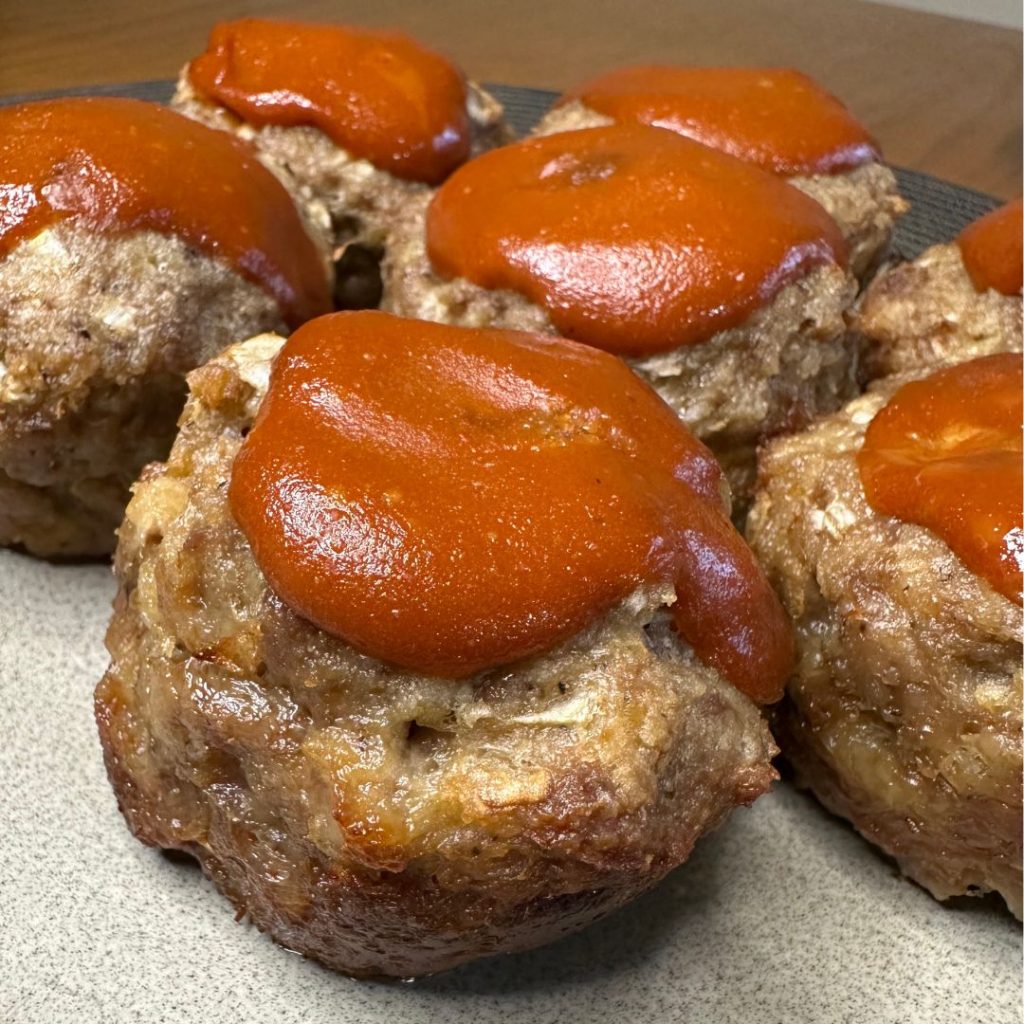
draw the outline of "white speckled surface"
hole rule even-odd
[[[993,901],[941,907],[808,798],[783,786],[700,844],[693,858],[654,892],[590,931],[534,953],[480,963],[407,986],[354,982],[301,960],[241,923],[196,869],[141,846],[127,832],[106,781],[91,712],[91,692],[106,663],[102,639],[114,586],[107,568],[96,566],[49,566],[0,550],[0,801],[4,826],[0,852],[0,1021],[4,1024],[114,1024],[119,1022],[230,1024],[472,1021],[487,1024],[685,1021],[689,1024],[812,1022],[929,1024],[1021,1021],[1021,927]]]

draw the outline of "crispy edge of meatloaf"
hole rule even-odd
[[[853,327],[865,337],[864,360],[866,374],[872,379],[1003,352],[1022,351],[1022,297],[1003,295],[991,289],[980,293],[969,277],[956,243],[932,246],[913,261],[891,265],[883,269],[870,284],[856,306]]]
[[[315,126],[252,126],[226,108],[197,93],[189,80],[186,67],[181,71],[171,105],[176,111],[213,128],[230,132],[252,143],[265,163],[283,176],[301,204],[322,203],[331,217],[333,245],[337,248],[352,244],[374,249],[384,248],[391,225],[411,195],[428,190],[425,184],[401,179],[363,159],[353,157]],[[512,133],[505,120],[503,106],[477,83],[467,82],[467,111],[471,122],[471,156],[511,141]]]
[[[366,657],[297,616],[269,591],[224,496],[232,461],[259,403],[280,339],[265,335],[233,347],[189,377],[191,393],[169,461],[147,467],[128,508],[115,563],[119,590],[107,639],[112,664],[96,690],[96,712],[108,773],[131,831],[147,844],[189,851],[235,907],[280,942],[347,974],[407,977],[441,970],[482,955],[529,948],[583,927],[649,887],[686,858],[698,837],[767,789],[774,777],[772,738],[755,705],[695,657],[669,626],[670,588],[643,588],[600,620],[544,655],[456,683],[403,671]]]
[[[811,789],[830,810],[850,820],[863,835],[896,858],[903,872],[939,898],[996,890],[1016,915],[1021,916],[1022,799],[1021,794],[1021,609],[968,570],[938,536],[922,527],[876,513],[867,505],[855,461],[868,423],[906,377],[889,379],[804,433],[775,441],[761,453],[758,494],[747,524],[747,536],[795,623],[799,659],[776,719],[776,734],[800,784]]]
[[[739,515],[750,495],[754,479],[756,446],[766,438],[803,427],[817,416],[833,411],[858,391],[859,340],[846,329],[845,315],[858,290],[852,277],[834,265],[824,265],[782,289],[773,300],[738,327],[722,331],[702,343],[641,359],[626,359],[627,363],[659,393],[696,435],[710,447],[725,467]],[[424,222],[429,193],[411,200],[395,230],[383,263],[384,295],[381,308],[400,315],[464,326],[494,326],[551,334],[557,333],[547,313],[513,290],[486,290],[463,278],[444,279],[433,270],[426,249]]]
[[[790,184],[813,198],[823,206],[840,227],[848,246],[850,268],[859,280],[867,280],[887,256],[897,220],[908,211],[909,203],[900,195],[895,175],[889,167],[878,161],[872,161],[844,172],[816,175],[797,175],[787,178]],[[531,134],[537,136],[611,124],[613,119],[594,111],[577,99],[551,110],[544,116]]]
[[[185,375],[242,334],[284,327],[276,301],[225,264],[197,252],[176,237],[148,231],[118,236],[96,233],[68,222],[48,229],[16,246],[0,263],[0,544],[19,546],[44,557],[96,557],[113,551],[115,530],[128,499],[128,488],[144,464],[169,452],[185,396]]]

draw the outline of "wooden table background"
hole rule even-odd
[[[889,160],[1006,198],[1021,193],[1021,32],[852,0],[503,0],[377,0],[373,3],[247,0],[0,0],[0,94],[173,76],[184,61],[202,48],[213,21],[245,14],[271,14],[402,28],[456,58],[475,79],[554,88],[566,87],[595,72],[629,62],[790,65],[807,71],[844,100],[878,137]]]

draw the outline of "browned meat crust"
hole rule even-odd
[[[541,657],[458,682],[417,676],[365,657],[296,616],[270,593],[230,513],[224,493],[231,463],[258,404],[279,339],[265,335],[235,347],[189,377],[192,394],[169,462],[151,466],[137,486],[122,529],[116,562],[120,589],[107,640],[113,661],[96,694],[96,713],[110,777],[132,832],[148,844],[190,851],[236,906],[280,942],[347,974],[405,976],[435,972],[480,955],[532,947],[584,926],[655,883],[737,804],[751,802],[771,784],[773,743],[756,707],[693,656],[668,625],[669,593],[641,589],[601,621]]]
[[[726,470],[739,511],[751,492],[757,443],[780,432],[801,428],[817,416],[834,410],[856,393],[858,341],[846,331],[844,313],[853,301],[857,287],[851,277],[834,266],[824,266],[782,290],[771,303],[737,328],[720,332],[704,342],[653,357],[626,361],[674,408],[688,427],[716,453]],[[383,266],[384,288],[382,308],[397,314],[456,325],[505,327],[554,334],[555,330],[546,312],[515,292],[485,290],[464,279],[444,280],[433,271],[426,251],[424,219],[429,193],[411,199],[395,229]]]
[[[187,77],[187,68],[182,70],[171,105],[179,112],[215,128],[230,131],[254,144],[265,162],[273,169],[283,169],[300,203],[317,202],[327,207],[332,222],[335,248],[354,243],[374,249],[385,245],[388,229],[408,197],[427,190],[427,185],[403,180],[373,166],[370,162],[352,157],[317,128],[264,126],[257,129],[238,118],[235,114],[197,94]],[[501,104],[477,84],[469,82],[467,105],[473,131],[472,155],[508,142],[512,138]]]
[[[869,839],[897,858],[903,871],[941,899],[960,894],[997,890],[1018,917],[1021,913],[1022,802],[1021,783],[1021,609],[966,569],[943,541],[927,529],[873,513],[864,496],[855,461],[868,422],[904,378],[892,378],[802,434],[776,441],[762,454],[758,495],[748,521],[748,537],[796,623],[800,659],[778,719],[778,738],[802,785],[809,786],[829,809],[848,818]]]
[[[838,223],[848,244],[851,270],[861,280],[867,279],[884,259],[889,249],[896,222],[909,208],[909,204],[899,193],[895,175],[885,164],[873,162],[843,173],[825,175],[795,176],[789,179],[790,183],[819,202]],[[600,114],[575,100],[548,112],[531,134],[542,135],[612,123],[612,119]]]
[[[168,452],[185,394],[184,375],[242,333],[282,327],[281,314],[271,297],[219,262],[196,253],[177,238],[147,232],[126,236],[103,236],[64,223],[18,245],[0,264],[0,541],[46,557],[90,557],[110,553],[132,481],[145,463]]]
[[[871,283],[859,303],[854,327],[865,335],[865,368],[870,378],[886,376],[1002,352],[1019,352],[1022,348],[1022,304],[1020,296],[1006,296],[992,290],[979,294],[968,276],[958,246],[952,243],[932,246],[912,262],[893,265],[883,270]]]

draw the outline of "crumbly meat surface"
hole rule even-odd
[[[93,557],[110,553],[132,482],[145,463],[167,455],[185,395],[184,375],[242,334],[283,327],[276,301],[221,262],[197,253],[176,237],[149,232],[105,236],[65,222],[21,243],[0,262],[0,545],[17,545],[44,557]]]
[[[802,434],[778,440],[761,453],[759,493],[747,523],[748,538],[796,624],[799,662],[778,715],[776,735],[801,784],[811,788],[828,809],[849,819],[862,834],[896,858],[904,872],[940,898],[996,890],[1019,918],[1022,908],[1021,609],[969,571],[940,538],[927,529],[874,513],[864,497],[855,460],[868,423],[905,378],[891,378]]]
[[[755,472],[755,447],[768,436],[801,428],[817,416],[833,411],[857,392],[858,341],[846,329],[844,314],[855,298],[856,283],[836,266],[821,266],[779,292],[775,299],[737,328],[723,331],[702,343],[644,359],[626,360],[637,373],[647,380],[723,463],[740,512],[751,491]],[[464,279],[443,279],[433,271],[426,250],[424,222],[429,193],[408,202],[383,262],[384,296],[381,308],[401,315],[457,325],[505,327],[556,334],[547,312],[514,291],[484,289]]]
[[[913,261],[888,266],[874,279],[859,301],[854,324],[866,339],[864,354],[866,372],[872,378],[902,373],[1002,352],[1019,352],[1022,348],[1022,305],[1021,296],[1005,296],[993,290],[978,292],[969,278],[958,245],[949,243],[931,247]]]
[[[900,195],[894,172],[887,166],[877,160],[838,174],[790,177],[788,182],[820,203],[839,225],[847,243],[850,269],[861,282],[869,280],[888,255],[897,221],[911,208],[909,202]]]
[[[669,626],[671,590],[643,588],[592,626],[542,656],[460,681],[424,677],[374,661],[298,617],[269,591],[225,499],[231,465],[261,397],[280,339],[265,335],[234,347],[189,377],[191,393],[169,461],[148,467],[128,508],[115,562],[120,588],[107,639],[112,664],[96,692],[96,712],[108,770],[128,825],[144,843],[189,851],[238,910],[283,944],[349,974],[405,977],[434,972],[482,955],[532,947],[587,925],[653,884],[688,855],[697,837],[766,790],[773,778],[771,737],[755,705],[695,657]]]
[[[300,204],[322,203],[330,213],[335,248],[356,244],[373,249],[384,247],[390,226],[409,197],[429,189],[425,184],[401,179],[363,159],[354,158],[315,127],[251,126],[232,112],[196,93],[184,68],[181,72],[171,106],[182,114],[220,130],[230,131],[254,144],[264,162],[273,169],[283,170]],[[472,128],[472,156],[509,141],[512,137],[500,102],[472,81],[468,85],[467,106]]]
[[[894,174],[885,164],[872,162],[843,173],[790,177],[789,183],[812,197],[824,207],[840,226],[849,248],[850,267],[859,280],[866,280],[882,262],[889,249],[896,222],[910,207],[900,194]],[[577,99],[547,112],[532,134],[545,135],[614,123],[612,119],[589,108]]]
[[[801,429],[820,415],[834,411],[857,392],[859,345],[845,327],[844,312],[853,300],[856,286],[849,276],[834,266],[822,266],[780,291],[773,300],[738,327],[720,332],[705,342],[630,363],[633,369],[648,381],[717,456],[727,472],[738,511],[750,501],[756,472],[757,445],[776,435]]]

